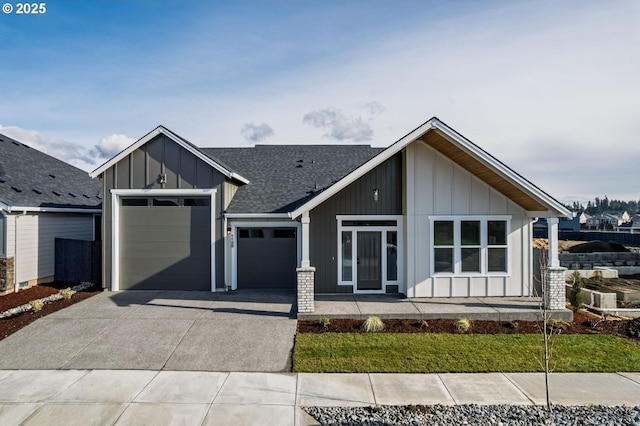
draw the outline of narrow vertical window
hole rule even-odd
[[[481,272],[481,262],[480,258],[481,246],[481,228],[480,221],[461,221],[461,272]]]
[[[507,272],[507,226],[506,221],[487,221],[487,268],[488,272]]]
[[[454,221],[434,221],[434,270],[436,273],[443,272],[453,272],[454,268]]]
[[[386,255],[387,263],[387,281],[397,281],[397,272],[398,244],[397,231],[387,231],[387,257]]]
[[[353,255],[352,250],[352,231],[342,231],[342,248],[341,246],[342,253],[342,280],[348,282],[353,280],[353,263],[352,259]]]

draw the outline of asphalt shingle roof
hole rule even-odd
[[[10,206],[31,207],[98,208],[101,204],[101,182],[97,179],[91,179],[87,172],[21,143],[0,133],[0,201]]]
[[[367,145],[258,145],[250,148],[200,148],[200,150],[213,159],[227,165],[244,177],[250,180],[250,184],[239,187],[227,210],[228,213],[281,213],[290,212],[315,196],[384,150],[384,148],[373,148]]]

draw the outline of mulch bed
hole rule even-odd
[[[47,304],[38,312],[29,311],[10,318],[0,319],[0,340],[1,340],[21,329],[37,319],[72,305],[100,293],[103,289],[99,286],[94,286],[74,294],[69,301],[64,299]],[[54,282],[35,286],[15,293],[11,293],[0,297],[0,313],[5,311],[30,302],[30,301],[43,298],[57,293],[61,290],[79,284],[75,283]]]
[[[574,322],[560,324],[555,328],[562,334],[592,334],[596,333],[612,335],[631,339],[640,343],[640,337],[628,334],[630,327],[635,326],[635,330],[640,329],[640,320],[625,320],[610,318],[604,320],[599,316],[583,310],[574,313]],[[455,320],[450,319],[418,320],[405,319],[401,320],[388,320],[383,320],[385,325],[384,333],[459,333],[454,326]],[[532,321],[492,321],[474,320],[466,334],[537,334],[542,332],[542,322]],[[329,324],[326,328],[318,320],[304,320],[298,321],[297,329],[298,333],[324,333],[328,332],[349,333],[359,333],[363,332],[361,328],[363,321],[348,319],[331,319]]]

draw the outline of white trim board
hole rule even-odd
[[[134,151],[147,143],[157,136],[161,134],[165,135],[177,144],[189,152],[227,177],[248,185],[249,180],[236,173],[229,170],[224,167],[205,154],[196,147],[186,141],[169,130],[162,126],[158,126],[146,135],[126,148],[93,171],[88,174],[93,178],[97,177]]]
[[[217,190],[213,188],[210,189],[111,189],[112,203],[111,253],[111,291],[119,291],[120,268],[119,261],[119,223],[120,203],[121,197],[126,196],[199,196],[206,195],[210,196],[211,220],[210,250],[211,260],[211,291],[216,292],[215,235],[215,195]]]
[[[237,240],[238,242],[237,228],[296,228],[297,260],[298,268],[301,262],[301,253],[302,249],[301,244],[301,223],[296,221],[229,221],[227,226],[231,228],[231,234],[224,237],[231,240],[225,247],[231,246],[230,255],[230,260],[227,256],[229,250],[225,250],[225,264],[230,261],[231,263],[231,290],[237,290]]]

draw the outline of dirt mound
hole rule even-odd
[[[629,252],[629,250],[621,244],[614,242],[605,242],[596,240],[577,245],[570,248],[567,251],[571,253],[585,253],[608,252]]]

